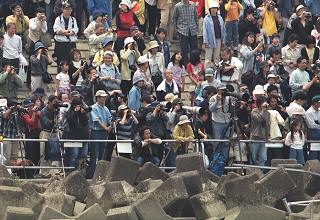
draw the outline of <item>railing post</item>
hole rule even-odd
[[[4,165],[4,145],[2,139],[3,141],[3,137],[0,141],[0,156],[1,154],[0,163],[2,165]]]

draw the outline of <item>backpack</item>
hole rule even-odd
[[[215,174],[219,176],[222,176],[224,174],[225,160],[224,156],[220,153],[213,152],[212,160],[209,165],[209,170]]]
[[[246,85],[247,85],[250,92],[251,93],[253,91],[254,87],[255,72],[252,70],[249,71],[244,73],[243,73],[241,77],[241,82]]]

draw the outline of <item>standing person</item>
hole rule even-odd
[[[228,3],[225,4],[226,16],[225,20],[226,36],[226,46],[231,47],[234,49],[237,49],[238,45],[238,30],[239,14],[240,10],[243,10],[243,6],[240,4],[238,0],[228,0]]]
[[[297,19],[293,20],[291,24],[293,33],[298,35],[299,36],[299,40],[298,43],[300,44],[307,45],[308,43],[308,37],[313,29],[313,25],[312,18],[307,16],[307,7],[306,9],[303,5],[299,5],[297,8],[297,11],[301,11],[300,12]]]
[[[81,85],[82,81],[86,78],[86,74],[87,65],[85,61],[81,60],[81,54],[80,50],[79,50],[75,48],[71,49],[69,57],[70,57],[69,69],[68,72],[70,80],[71,85],[71,89],[72,91],[76,90],[80,92],[81,92]]]
[[[205,49],[205,68],[209,67],[208,64],[209,64],[213,61],[215,64],[219,63],[220,59],[220,51],[222,43],[223,43],[225,31],[224,22],[222,18],[218,13],[219,6],[218,2],[211,1],[209,5],[209,12],[204,19],[203,26],[203,41]]]
[[[266,141],[270,139],[270,115],[268,111],[267,112],[267,107],[266,98],[263,96],[257,96],[256,99],[256,108],[253,109],[251,113],[251,126],[250,139],[253,140]],[[255,165],[261,166],[265,166],[266,160],[267,162],[267,150],[265,146],[265,143],[258,142],[254,142],[250,144],[250,148],[252,159],[252,163]]]
[[[196,5],[192,2],[188,0],[183,0],[175,5],[173,14],[172,23],[175,28],[180,36],[180,46],[183,60],[183,64],[186,65],[188,60],[188,52],[191,51],[198,49],[197,41],[198,21],[197,10]],[[190,47],[190,51],[189,49],[189,45]]]
[[[16,35],[16,25],[11,22],[6,25],[7,29],[7,31],[5,35],[4,34],[3,47],[3,60],[2,62],[3,66],[7,64],[8,64],[12,66],[16,69],[16,72],[19,68],[20,61],[19,60],[20,55],[22,52],[22,41],[20,36]]]
[[[54,38],[55,42],[54,54],[57,58],[57,63],[59,63],[63,60],[68,60],[68,57],[72,48],[76,48],[77,35],[78,31],[77,23],[75,18],[71,16],[72,10],[72,6],[68,3],[62,5],[62,14],[56,18],[54,24],[53,29],[55,34]]]
[[[304,165],[305,161],[304,156],[303,147],[306,141],[303,131],[301,129],[301,122],[298,120],[292,120],[292,121],[290,124],[290,131],[287,135],[285,141],[285,145],[290,147],[290,153],[289,158],[292,159],[296,159],[298,163]]]
[[[289,75],[293,72],[292,71],[296,69],[297,64],[297,60],[301,55],[301,49],[302,49],[300,45],[298,45],[299,37],[298,35],[294,34],[293,34],[289,36],[288,40],[288,44],[284,47],[283,47],[281,52],[282,56],[283,64],[285,71],[286,71],[290,74]]]
[[[196,50],[190,53],[190,58],[189,62],[186,67],[186,70],[189,75],[191,81],[196,87],[202,80],[202,74],[204,70],[204,65],[205,64],[201,63],[200,51]]]
[[[273,34],[277,33],[277,21],[279,21],[279,16],[277,8],[275,7],[275,3],[271,0],[265,0],[264,4],[262,5],[260,14],[263,20],[262,21],[262,27],[265,31],[266,35],[270,38]],[[270,42],[268,39],[268,43]]]
[[[248,32],[252,32],[256,35],[257,34],[261,32],[259,31],[257,21],[254,16],[255,10],[254,8],[247,8],[246,10],[245,8],[244,14],[242,19],[240,19],[238,28],[239,30],[239,42],[242,42],[243,38],[244,38],[246,33]]]
[[[142,75],[139,74],[133,77],[133,86],[130,90],[128,96],[128,107],[133,110],[138,112],[141,106],[140,100],[142,96],[141,93],[141,88],[143,88],[144,84],[144,79]]]
[[[320,105],[320,95],[319,95],[312,97],[312,106],[306,111],[305,116],[307,124],[308,130],[308,139],[311,140],[319,140],[320,134],[320,110],[319,112]],[[319,147],[315,147],[316,144],[312,143],[311,142],[309,157],[310,160],[320,160],[320,151]]]
[[[152,80],[156,88],[157,88],[160,83],[161,83],[163,79],[163,75],[165,67],[164,58],[163,54],[161,52],[157,52],[159,51],[159,45],[157,41],[150,41],[149,43],[147,57],[149,60],[149,69]]]
[[[69,94],[71,92],[71,88],[70,79],[68,72],[69,68],[69,65],[67,61],[61,61],[59,65],[61,71],[56,77],[56,93],[57,95],[61,93]]]
[[[104,140],[108,139],[108,134],[112,131],[111,120],[111,114],[109,110],[105,105],[106,99],[108,95],[104,90],[98,90],[95,95],[96,99],[96,103],[92,106],[91,117],[92,121],[91,134],[91,140]],[[96,167],[97,160],[101,160],[103,157],[104,151],[107,156],[107,159],[110,161],[113,149],[107,147],[106,143],[100,142],[94,142],[91,144],[90,157],[90,162],[88,174],[89,177],[92,178]]]
[[[166,30],[162,28],[158,28],[156,32],[156,39],[159,45],[159,52],[161,52],[163,54],[164,58],[164,66],[166,69],[170,61],[170,49],[169,44],[166,40]]]
[[[133,77],[141,76],[144,80],[144,86],[142,87],[141,94],[142,98],[144,96],[150,96],[154,91],[156,89],[151,77],[149,69],[149,60],[146,55],[139,57],[137,62],[138,66],[138,68],[136,72],[134,73]]]
[[[48,53],[48,49],[40,42],[37,42],[34,47],[34,53],[30,58],[30,62],[31,82],[31,89],[33,93],[37,88],[46,88],[46,84],[44,83],[42,78],[45,73],[47,72],[47,68],[53,61],[51,57],[50,53]]]
[[[173,7],[172,5],[172,1],[168,0],[158,0],[157,3],[157,7],[160,11],[160,22],[159,29],[167,30],[169,32],[167,32],[168,34],[171,30],[170,31],[171,26],[170,21],[172,17],[172,11]],[[170,38],[169,40],[171,40]]]
[[[173,74],[173,78],[176,82],[179,88],[179,91],[182,92],[184,91],[185,76],[186,74],[185,66],[182,63],[182,57],[180,52],[177,52],[173,54],[171,58],[167,68],[172,70]]]
[[[148,26],[149,28],[147,32],[148,32],[151,39],[154,37],[156,28],[158,27],[159,23],[160,15],[160,11],[157,7],[157,1],[155,0],[146,0],[145,3],[145,8],[147,9],[148,21]]]

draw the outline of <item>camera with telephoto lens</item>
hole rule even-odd
[[[55,103],[54,103],[53,107],[56,109],[58,109],[62,107],[67,108],[69,107],[68,104],[64,104],[61,102],[57,102]]]
[[[85,111],[86,112],[91,112],[92,110],[92,108],[85,103],[84,103],[82,95],[81,97],[73,99],[71,103],[71,104],[73,107],[80,106],[81,110]]]

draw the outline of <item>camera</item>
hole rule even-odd
[[[55,102],[57,103],[54,103],[53,107],[56,109],[58,109],[62,107],[67,108],[69,107],[68,104],[64,104],[60,102]]]
[[[271,1],[268,6],[267,8],[268,10],[272,10],[276,7],[276,3],[272,1]]]
[[[312,15],[311,12],[304,12],[305,17],[307,20],[311,20],[312,19]]]

